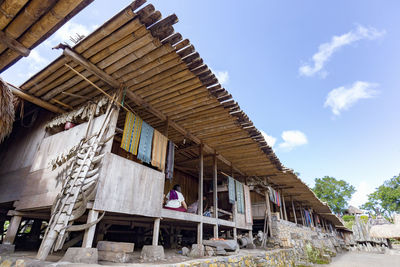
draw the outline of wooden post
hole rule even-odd
[[[203,217],[203,171],[204,163],[203,146],[204,145],[200,144],[199,149],[199,176],[198,195],[198,214]],[[202,245],[203,233],[203,223],[202,221],[198,224],[197,239],[197,243],[198,245]]]
[[[160,227],[160,218],[156,218],[154,222],[153,233],[152,245],[155,246],[159,245],[158,244],[159,233]]]
[[[272,217],[270,203],[269,195],[267,191],[267,189],[264,194],[265,194],[266,208],[267,215],[268,227],[270,235],[271,237],[272,235]]]
[[[296,212],[293,200],[293,198],[291,195],[291,200],[292,208],[294,216],[295,222],[297,225],[297,219]]]
[[[91,248],[93,244],[93,241],[96,228],[96,224],[92,226],[85,230],[85,232],[82,244],[82,248]],[[90,223],[96,221],[98,218],[99,212],[95,210],[91,209],[88,211],[87,223]]]
[[[10,223],[6,233],[6,235],[3,241],[4,244],[13,244],[15,240],[22,218],[21,216],[13,216],[10,221]]]
[[[237,229],[236,225],[237,215],[237,204],[236,199],[233,205],[232,203],[232,213],[233,221],[235,226],[233,228],[233,238],[236,242],[237,240]],[[231,177],[234,178],[234,172],[232,164],[231,167]]]
[[[218,177],[217,170],[217,158],[216,154],[214,154],[213,159],[213,198],[214,214],[214,218],[218,219],[218,191],[217,189],[218,185],[217,181]],[[218,238],[218,222],[216,222],[216,223],[214,226],[214,238]]]
[[[315,227],[315,225],[313,217],[313,213],[311,209],[309,209],[310,216],[311,220],[311,226],[314,227]]]
[[[281,193],[282,199],[281,197],[283,206],[283,212],[284,218],[287,222],[288,221],[286,208],[284,195],[282,190],[281,189]]]
[[[281,204],[280,202],[279,204],[281,205],[279,205],[280,219],[283,219],[282,204],[282,196],[280,199]]]
[[[305,219],[304,218],[302,205],[300,203],[300,215],[301,213],[302,223],[304,227],[305,225]]]

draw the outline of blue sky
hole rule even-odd
[[[229,91],[259,129],[266,132],[267,138],[284,165],[300,173],[300,177],[312,187],[314,178],[327,175],[348,181],[359,189],[350,203],[358,205],[366,201],[366,195],[385,180],[400,173],[400,119],[399,102],[400,36],[398,11],[400,7],[399,1],[228,1],[150,0],[164,16],[175,13],[180,20],[175,29],[192,42],[205,61],[218,75],[225,88]],[[96,0],[23,60],[2,74],[7,81],[18,85],[42,68],[62,52],[50,48],[62,41],[68,41],[70,36],[77,32],[85,36],[131,2],[117,1]]]

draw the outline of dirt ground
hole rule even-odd
[[[331,263],[327,265],[318,265],[316,266],[335,267],[376,267],[374,266],[381,267],[400,267],[400,250],[397,255],[381,254],[372,253],[364,252],[347,252],[340,254],[336,257],[334,257]]]

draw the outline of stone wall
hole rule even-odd
[[[319,229],[307,227],[283,220],[279,220],[277,216],[272,216],[272,237],[269,243],[269,246],[285,248],[293,248],[296,254],[296,256],[300,261],[309,262],[320,262],[322,263],[329,262],[331,257],[336,255],[336,253],[340,252],[344,249],[347,249],[344,241],[333,233],[324,233]]]

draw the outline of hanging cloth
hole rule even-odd
[[[238,212],[243,214],[244,212],[244,200],[243,185],[239,181],[235,180],[236,191],[237,207]]]
[[[280,195],[278,191],[275,191],[276,195],[276,203],[279,208],[281,204],[281,202]]]
[[[133,155],[137,155],[138,149],[139,140],[141,133],[143,120],[138,116],[130,112],[127,112],[125,122],[121,144],[121,148],[133,154]]]
[[[175,147],[174,143],[170,140],[169,139],[168,144],[167,161],[165,175],[166,173],[166,179],[172,180],[173,179],[174,163],[174,155]]]
[[[158,131],[154,130],[153,144],[152,153],[152,157],[151,164],[155,167],[156,167],[162,171],[164,171],[165,170],[166,152],[167,147],[168,139]]]
[[[145,122],[142,123],[142,128],[141,132],[139,145],[137,158],[143,161],[143,162],[150,163],[151,159],[151,154],[152,142],[154,130],[155,129]]]
[[[228,191],[229,203],[234,204],[236,199],[235,196],[235,181],[232,177],[228,176]]]

